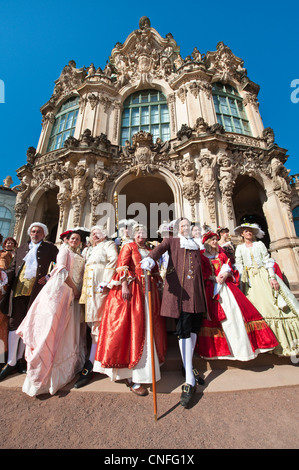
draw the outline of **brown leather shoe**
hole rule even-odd
[[[148,395],[149,392],[148,391],[144,386],[140,385],[141,386],[137,388],[133,388],[134,383],[133,382],[129,382],[127,378],[125,381],[125,382],[128,387],[129,387],[132,392],[139,396],[144,396]]]
[[[137,388],[133,388],[133,386],[130,387],[130,390],[134,393],[139,396],[144,396],[148,395],[149,392],[148,391],[145,387],[141,385],[141,386]]]

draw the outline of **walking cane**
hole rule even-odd
[[[119,235],[119,224],[118,207],[118,194],[115,190],[114,195],[114,200],[115,208],[116,222],[117,234],[117,238]]]
[[[150,271],[144,271],[145,279],[146,292],[148,301],[149,321],[150,327],[150,338],[151,352],[152,374],[152,387],[153,391],[154,413],[154,418],[157,422],[157,402],[156,387],[155,364],[154,346],[153,325],[152,305],[151,290],[151,275]]]

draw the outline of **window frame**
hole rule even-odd
[[[292,211],[293,221],[295,229],[296,235],[298,238],[299,236],[299,205],[295,207],[294,208]]]
[[[49,152],[63,148],[65,140],[69,137],[74,135],[79,109],[79,96],[73,96],[64,102],[60,107],[58,111],[55,116],[55,120],[52,127],[51,132],[49,139],[47,148],[47,152]],[[73,112],[73,115],[70,123],[70,116]],[[67,127],[65,126],[68,124],[72,124]]]
[[[246,113],[243,103],[243,99],[238,92],[233,86],[219,82],[214,82],[212,88],[212,93],[214,106],[217,122],[223,125],[225,131],[250,136],[252,136],[252,133],[249,120]]]
[[[125,142],[128,141],[132,144],[132,136],[136,133],[142,131],[148,132],[152,134],[154,143],[158,137],[164,142],[170,139],[170,116],[166,97],[160,90],[152,89],[148,89],[144,90],[140,90],[129,95],[124,102],[123,107],[120,129],[120,145],[125,147]]]
[[[5,206],[0,206],[0,232],[3,237],[3,240],[9,236],[9,234],[11,226],[13,219],[13,215],[10,209],[9,209]],[[2,217],[1,213],[1,209],[3,209],[5,210]],[[5,227],[5,225],[9,224],[8,227],[9,228],[3,228],[3,226]],[[6,217],[6,214],[9,214],[10,218]]]

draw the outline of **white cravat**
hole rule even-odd
[[[180,239],[180,247],[183,248],[191,250],[198,250],[199,248],[199,247],[193,238],[187,238],[184,236],[180,234],[178,234],[178,236]]]
[[[41,242],[40,242],[36,244],[30,242],[29,246],[30,250],[29,251],[24,258],[25,264],[25,271],[24,278],[27,279],[31,279],[35,277],[36,277],[37,267],[38,263],[37,262],[37,253],[38,247],[39,247]]]

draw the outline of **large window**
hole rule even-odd
[[[292,210],[294,224],[297,237],[299,237],[299,206],[296,207]]]
[[[3,237],[3,240],[8,236],[12,220],[12,215],[11,213],[6,207],[2,206],[0,208],[0,232]]]
[[[162,92],[155,90],[142,90],[144,91],[137,92],[129,96],[124,103],[121,126],[121,146],[124,146],[127,140],[132,144],[132,136],[136,133],[142,130],[151,133],[153,136],[153,140],[155,143],[157,138],[161,138],[164,142],[170,139],[170,125],[168,108],[166,99]]]
[[[212,91],[215,109],[218,123],[223,125],[224,129],[228,132],[240,133],[241,134],[251,135],[251,131],[244,107],[242,98],[233,87],[227,84],[214,83]]]
[[[59,110],[55,118],[47,150],[48,152],[54,150],[62,148],[66,139],[70,136],[73,136],[75,129],[78,112],[79,104],[78,106],[79,97],[73,97],[64,103]]]

